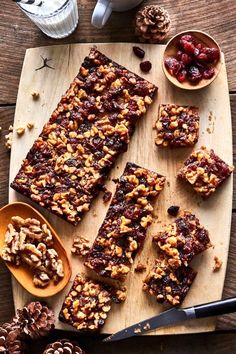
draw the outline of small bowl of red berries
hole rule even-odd
[[[163,69],[166,76],[175,86],[189,90],[196,90],[207,86],[214,81],[220,71],[222,63],[222,56],[220,48],[216,41],[209,35],[201,31],[193,30],[182,32],[173,37],[167,44],[164,52],[163,65]]]

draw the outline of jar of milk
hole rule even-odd
[[[78,13],[77,0],[50,0],[34,1],[18,0],[18,5],[23,11],[44,33],[50,37],[55,38],[62,38],[66,37],[72,33],[76,29],[78,22]]]

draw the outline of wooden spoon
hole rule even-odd
[[[53,238],[54,243],[53,247],[57,252],[64,265],[64,277],[55,285],[52,280],[46,288],[40,288],[36,287],[33,283],[33,273],[27,265],[17,266],[9,262],[5,262],[8,268],[12,274],[23,287],[30,293],[35,296],[40,297],[49,297],[54,295],[61,291],[68,283],[70,279],[71,275],[71,268],[69,260],[65,249],[59,237],[53,228],[49,223],[39,212],[29,205],[25,203],[21,202],[14,202],[16,203],[9,204],[0,209],[0,253],[1,253],[5,243],[5,233],[6,233],[8,224],[11,223],[11,217],[15,216],[19,216],[25,219],[28,218],[34,218],[38,220],[43,224],[45,223],[51,231]]]
[[[195,90],[200,89],[207,86],[213,82],[217,76],[221,68],[222,62],[222,55],[221,50],[218,44],[211,36],[204,32],[196,30],[191,30],[189,31],[185,31],[178,34],[171,39],[167,44],[164,53],[162,62],[162,66],[164,73],[169,81],[176,86],[183,89],[190,90]],[[176,52],[177,54],[178,48],[177,43],[181,36],[186,34],[190,34],[201,43],[202,43],[208,47],[214,48],[218,49],[220,53],[220,57],[217,63],[211,65],[215,68],[215,75],[210,79],[203,79],[198,83],[196,85],[192,84],[187,80],[181,83],[177,79],[177,78],[171,75],[166,68],[164,62],[167,57],[176,57]]]

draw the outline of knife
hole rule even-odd
[[[173,308],[163,312],[160,314],[135,324],[120,331],[116,333],[111,335],[103,340],[105,342],[112,342],[139,335],[146,332],[157,328],[175,324],[191,319],[203,318],[212,316],[216,316],[229,313],[236,312],[236,296],[225,300],[217,301],[186,308]]]

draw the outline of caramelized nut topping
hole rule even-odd
[[[180,179],[184,180],[192,185],[195,191],[203,197],[208,197],[221,185],[224,180],[228,178],[234,169],[234,167],[228,165],[221,159],[217,156],[213,150],[207,150],[206,147],[202,147],[199,149],[194,151],[185,162],[183,168],[179,171],[178,176]]]
[[[152,223],[152,208],[151,201],[158,196],[164,186],[165,181],[165,177],[144,168],[142,168],[132,163],[127,163],[126,167],[117,184],[116,190],[104,221],[100,229],[93,245],[86,259],[85,265],[97,272],[99,275],[123,280],[129,272],[132,264],[137,253],[142,246],[146,235],[147,227]]]
[[[193,269],[188,266],[182,266],[175,270],[170,267],[166,259],[156,259],[154,267],[147,276],[144,281],[143,290],[152,295],[156,297],[157,302],[161,303],[165,302],[169,302],[171,305],[176,306],[180,305],[183,301],[190,288],[193,281],[197,273]]]
[[[156,236],[154,236],[153,240],[158,247],[167,257],[167,261],[172,268],[177,268],[183,265],[187,266],[193,258],[196,255],[208,249],[211,245],[209,237],[208,232],[204,227],[200,225],[199,219],[193,214],[187,211],[185,211],[180,217],[175,220],[175,222],[166,226],[163,231],[159,232]]]
[[[112,61],[95,49],[91,49],[89,56],[85,58],[78,74],[52,114],[49,121],[45,125],[42,132],[36,141],[23,162],[20,170],[12,183],[11,187],[47,209],[75,225],[79,222],[83,213],[89,210],[91,202],[98,193],[107,175],[118,155],[126,150],[137,121],[152,102],[152,98],[157,88],[152,84]]]
[[[84,332],[84,331],[95,332],[100,330],[104,325],[109,312],[111,310],[112,302],[119,303],[126,300],[126,289],[120,289],[118,290],[113,287],[101,282],[84,277],[78,274],[75,278],[71,289],[65,299],[61,310],[59,316],[60,321],[64,322],[74,327],[78,330]]]
[[[173,104],[161,104],[159,107],[158,121],[157,119],[156,126],[157,136],[155,141],[156,145],[165,147],[169,146],[174,147],[182,147],[195,145],[198,140],[199,134],[199,111],[197,107],[187,106],[181,106]]]

